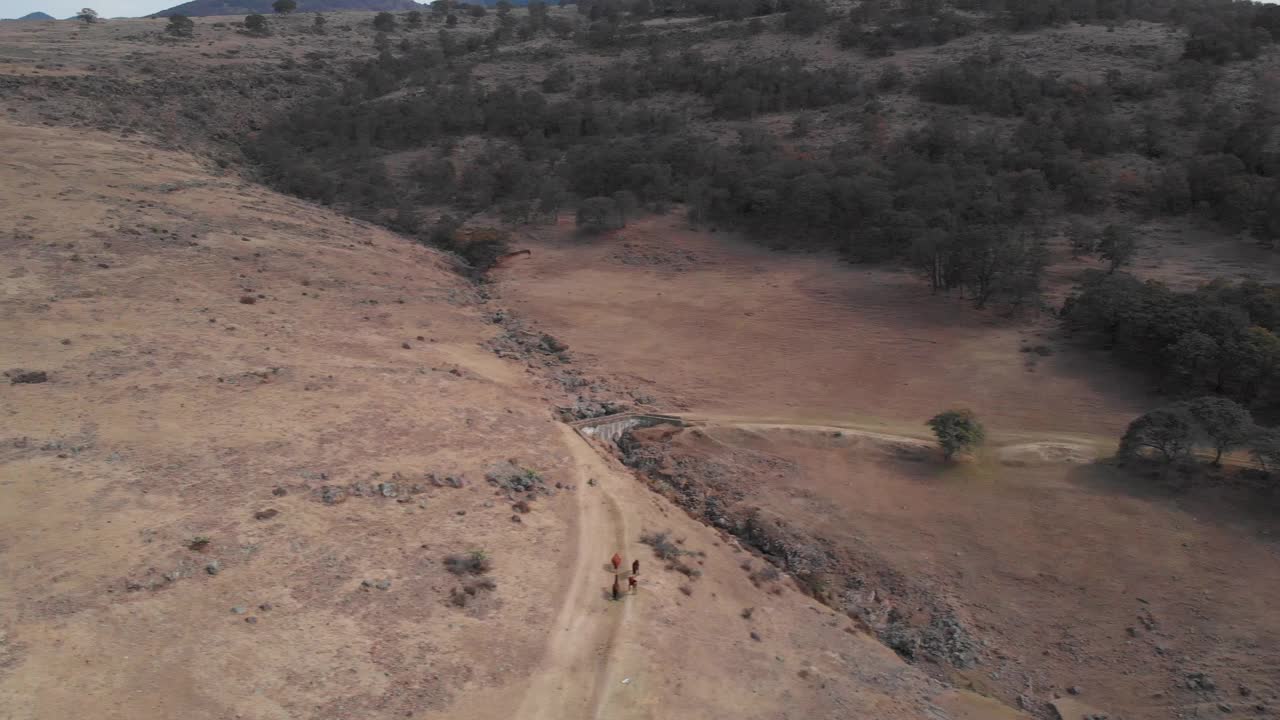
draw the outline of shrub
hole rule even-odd
[[[971,411],[962,409],[944,411],[930,419],[927,424],[931,427],[943,451],[945,459],[950,460],[958,452],[972,449],[981,444],[985,437],[985,430]]]
[[[250,33],[258,35],[264,35],[269,34],[269,26],[265,17],[259,14],[251,14],[245,17],[244,26]]]
[[[660,532],[650,532],[642,534],[640,540],[644,544],[649,545],[657,557],[666,560],[674,560],[686,552],[680,548],[671,540],[669,530]]]
[[[474,550],[464,554],[451,554],[444,559],[444,564],[449,571],[456,575],[480,575],[489,571],[492,567],[490,559],[483,550]]]
[[[273,11],[277,14],[289,14],[296,10],[298,6],[296,0],[275,0],[272,4]]]
[[[751,573],[749,578],[754,585],[758,586],[777,581],[781,576],[781,572],[773,565],[767,564],[759,570]]]
[[[380,32],[390,32],[395,30],[397,26],[397,22],[395,16],[391,13],[386,11],[377,13],[372,22],[375,29]]]
[[[618,219],[619,215],[618,205],[613,197],[596,196],[583,200],[577,211],[576,218],[576,226],[588,232],[598,232],[619,227]]]
[[[178,14],[168,17],[168,23],[166,27],[166,32],[171,35],[178,37],[192,37],[194,29],[194,22],[189,18],[184,15]]]

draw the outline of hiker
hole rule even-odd
[[[618,576],[615,576],[612,588],[612,598],[616,601],[620,599],[621,592],[619,583]]]
[[[629,577],[629,585],[628,589],[630,593],[634,593],[637,588],[637,577],[633,575]]]
[[[615,553],[611,560],[612,565],[615,571],[618,570],[623,560],[623,558],[617,553]]]
[[[638,559],[634,559],[632,565],[632,574],[638,576],[640,563]]]

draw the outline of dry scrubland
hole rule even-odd
[[[476,288],[452,272],[449,259],[380,230],[245,183],[189,155],[162,149],[151,139],[5,122],[1,130],[5,232],[2,367],[46,371],[47,383],[1,385],[0,506],[0,704],[9,718],[593,717],[695,717],[985,716],[989,702],[930,680],[840,616],[788,586],[775,595],[756,588],[738,568],[742,551],[633,483],[618,465],[604,462],[551,418],[560,396],[523,362],[499,359],[484,345],[498,333]],[[637,541],[642,529],[671,529],[698,558],[701,580],[663,569]],[[511,493],[486,481],[488,468],[511,458],[544,478],[529,514],[514,512]],[[645,563],[641,593],[622,604],[610,603],[602,563],[615,547]],[[477,584],[445,570],[446,555],[486,551],[494,588],[479,587],[460,608],[454,597]]]
[[[369,13],[333,13],[324,36],[308,32],[310,17],[273,18],[273,37],[246,37],[229,18],[197,18],[192,41],[166,39],[162,21],[0,23],[1,369],[46,371],[47,383],[0,385],[0,703],[11,718],[795,718],[1268,717],[1277,705],[1275,512],[1244,487],[1154,488],[1101,462],[1130,418],[1160,402],[1147,379],[1060,337],[1047,310],[974,309],[969,300],[930,291],[898,264],[849,266],[824,253],[780,254],[723,229],[690,228],[679,208],[591,238],[576,234],[570,217],[517,229],[513,244],[532,253],[503,263],[481,286],[464,279],[455,259],[379,227],[250,183],[236,144],[373,50]],[[1140,237],[1133,272],[1187,289],[1213,277],[1276,279],[1276,256],[1198,220],[1142,217],[1117,204],[1097,221],[1132,220]],[[1161,25],[1046,29],[1004,38],[1005,53],[1036,71],[1060,69],[1087,81],[1112,69],[1140,78],[1179,54],[1181,35]],[[984,33],[875,60],[834,49],[831,27],[803,40],[772,32],[725,39],[720,23],[649,20],[646,30],[696,41],[708,58],[771,58],[787,51],[820,68],[849,63],[870,78],[892,63],[912,77],[985,48]],[[814,110],[808,135],[793,138],[794,111],[735,121],[707,117],[703,98],[659,98],[727,145],[762,127],[797,158],[867,136],[851,105]],[[572,62],[581,78],[619,59],[644,58],[641,46],[590,50],[544,35],[474,59],[472,75],[482,87],[541,82],[552,54]],[[556,420],[556,407],[592,413],[613,402],[684,413],[701,427],[637,432],[625,448],[592,448]],[[977,460],[945,468],[923,439],[923,419],[952,404],[974,408],[993,436]],[[1070,259],[1063,220],[1043,225],[1051,249],[1043,297],[1055,305],[1096,261]],[[879,95],[886,132],[896,138],[923,124],[931,108],[902,88]],[[1215,93],[1245,108],[1278,55],[1227,67]],[[638,595],[612,604],[604,563],[615,548],[643,562]],[[820,571],[777,575],[750,541],[773,539]],[[1121,153],[1095,161],[1110,178],[1149,167],[1147,158]],[[642,533],[668,530],[680,544],[670,564],[639,542]],[[481,155],[487,138],[468,135],[447,149],[461,171]],[[715,525],[755,513],[768,533],[740,541]],[[483,550],[485,572],[453,575],[444,559]],[[384,157],[395,176],[434,147]],[[492,15],[460,22],[463,35],[493,30]],[[505,462],[539,475],[493,476]],[[451,208],[424,205],[424,223]],[[472,224],[499,224],[486,210]]]

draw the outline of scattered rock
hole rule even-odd
[[[511,521],[518,524],[523,522],[521,516],[514,514],[509,517]]]
[[[206,564],[205,571],[210,575],[217,575],[221,569],[220,561],[215,559]]]
[[[239,298],[239,303],[247,305],[252,305],[256,303],[256,298],[251,295],[244,295]]]
[[[10,379],[11,384],[38,384],[48,382],[48,374],[44,371],[18,369],[14,369],[5,373]]]
[[[254,513],[254,518],[261,521],[271,519],[275,517],[279,514],[279,511],[273,508],[268,508]]]
[[[751,631],[750,634],[751,639],[758,642],[762,642],[762,638],[759,633],[755,631]]]
[[[378,492],[384,497],[391,498],[397,497],[398,491],[398,486],[394,483],[379,483],[377,487]]]
[[[284,487],[278,486],[272,490],[272,495],[278,497],[287,496],[288,492]]]
[[[1252,693],[1252,689],[1244,685],[1240,685],[1238,689],[1239,694],[1243,697],[1250,697]]]
[[[375,582],[375,587],[380,590],[388,590],[391,586],[392,582],[388,579],[383,579]]]
[[[231,613],[238,615],[242,615],[247,612],[247,608],[243,606],[236,606],[231,609]]]
[[[1197,672],[1195,673],[1187,673],[1185,682],[1187,689],[1195,690],[1211,691],[1217,689],[1214,683],[1205,673]]]
[[[347,498],[347,493],[346,489],[338,486],[327,485],[320,488],[320,497],[323,503],[327,505],[335,505],[344,502]]]
[[[1220,703],[1216,706],[1221,712],[1226,713],[1231,713],[1233,709],[1231,705],[1224,702],[1225,703]]]
[[[257,624],[258,620],[257,616],[250,616],[245,618],[245,622],[249,624]]]
[[[550,491],[541,475],[537,471],[521,467],[513,461],[505,461],[489,468],[486,472],[485,476],[488,482],[503,489],[518,492]]]
[[[553,354],[561,353],[569,349],[568,346],[553,336],[545,333],[541,335],[540,342],[541,347],[547,352]]]
[[[411,349],[411,345],[407,342],[402,342],[402,346],[401,344],[402,349],[407,349],[405,350]]]
[[[264,612],[269,611],[273,609],[273,605],[269,602],[264,602],[258,606],[259,610]]]
[[[1082,690],[1079,686],[1073,685],[1067,689],[1067,692],[1072,695],[1081,695]]]

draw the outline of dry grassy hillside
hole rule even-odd
[[[533,12],[430,14],[377,33],[371,12],[271,17],[269,34],[247,34],[239,17],[196,18],[190,38],[166,34],[164,20],[0,23],[0,533],[0,715],[17,720],[160,718],[833,718],[915,719],[1269,717],[1280,698],[1274,680],[1274,494],[1221,472],[1200,486],[1190,470],[1131,480],[1104,462],[1129,420],[1181,390],[1059,330],[1061,301],[1109,266],[1102,242],[1132,241],[1118,278],[1157,279],[1188,292],[1214,277],[1274,282],[1280,270],[1267,238],[1280,230],[1274,135],[1277,48],[1270,40],[1220,66],[1181,58],[1198,29],[1133,19],[1005,32],[996,13],[968,12],[969,33],[884,54],[853,6],[803,35],[790,26],[811,2],[761,18],[633,17],[606,2]],[[591,444],[560,420],[629,408],[684,412],[703,428],[633,433],[619,447]],[[951,468],[925,448],[923,420],[949,406],[971,406],[989,427],[992,447]],[[611,600],[612,552],[643,563],[636,593]],[[1272,336],[1223,309],[1224,339]],[[958,97],[947,77],[984,97]]]
[[[6,124],[0,132],[6,207],[3,314],[3,434],[0,455],[0,704],[9,718],[364,718],[773,717],[800,711],[807,717],[971,717],[984,702],[928,680],[839,616],[781,583],[772,594],[749,583],[731,544],[650,495],[551,419],[555,396],[529,368],[546,361],[536,352],[525,362],[499,359],[483,346],[495,333],[478,290],[452,272],[447,258],[379,230],[221,175],[193,157],[102,134]],[[642,530],[672,530],[698,558],[699,581],[665,569],[637,541]],[[645,562],[640,594],[612,604],[602,564],[616,548]],[[487,572],[454,576],[443,563],[447,555],[485,552]],[[512,489],[512,478],[488,473],[509,460],[539,475],[532,492]]]

